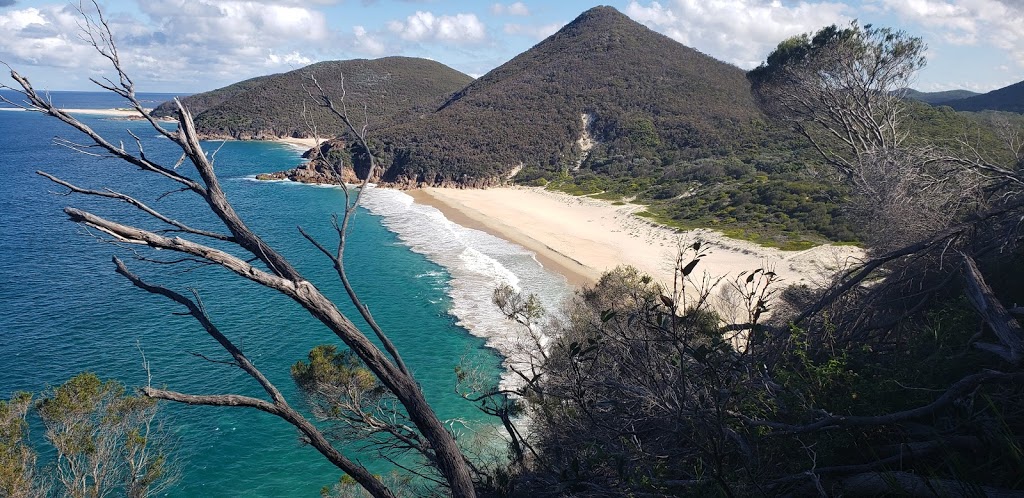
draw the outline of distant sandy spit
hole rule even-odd
[[[662,226],[635,215],[642,205],[614,205],[609,202],[530,187],[506,187],[485,189],[427,188],[407,191],[418,202],[436,207],[455,223],[486,231],[536,252],[541,263],[564,276],[575,285],[595,282],[602,273],[622,264],[632,265],[671,288],[679,248],[701,241],[710,251],[697,268],[696,275],[706,275],[713,280],[733,281],[741,272],[764,268],[772,269],[782,280],[783,285],[800,283],[819,284],[828,275],[862,257],[864,253],[857,247],[824,245],[801,251],[784,251],[726,237],[719,232],[706,229],[681,231]]]
[[[307,150],[316,147],[318,143],[322,143],[326,140],[322,139],[318,140],[314,138],[305,138],[283,137],[273,139],[273,141],[290,145],[306,149]]]
[[[79,114],[103,116],[113,117],[141,119],[137,111],[129,109],[89,109],[67,108],[62,111],[72,114]],[[19,108],[6,108],[0,108],[3,111],[27,111]],[[147,114],[153,109],[146,109]]]

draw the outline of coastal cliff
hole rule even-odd
[[[295,168],[269,173],[260,174],[255,177],[259,180],[288,180],[301,183],[339,185],[359,183],[367,178],[369,166],[364,154],[353,154],[342,138],[325,141],[318,147],[311,148],[302,155],[308,162]],[[480,179],[464,179],[464,181],[448,180],[439,183],[429,184],[407,176],[399,176],[395,178],[384,179],[379,169],[368,181],[396,189],[407,189],[427,187],[472,188],[486,188],[507,184],[499,178]]]

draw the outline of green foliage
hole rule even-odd
[[[813,177],[808,172],[805,159],[794,153],[781,151],[769,153],[765,151],[758,156],[742,159],[736,156],[701,159],[652,168],[637,175],[609,176],[585,169],[570,175],[565,172],[546,184],[546,188],[576,195],[585,195],[607,200],[629,199],[647,206],[646,216],[665,225],[681,229],[714,228],[731,237],[749,240],[765,245],[792,250],[804,249],[828,241],[856,241],[857,235],[844,214],[844,205],[847,194],[842,184]]]
[[[183,97],[179,99],[194,116],[202,113],[244,93],[263,84],[274,76],[261,76],[239,82],[219,89]],[[176,118],[176,106],[173,100],[162,103],[152,110],[151,115],[161,118]]]
[[[626,496],[635,493],[675,494],[665,483],[678,480],[699,482],[698,492],[723,491],[707,476],[721,471],[727,449],[734,443],[720,430],[721,416],[750,393],[731,346],[718,331],[719,317],[702,305],[680,310],[653,279],[630,267],[620,267],[603,275],[595,286],[582,289],[566,311],[567,321],[561,325],[539,370],[541,374],[526,399],[535,415],[530,425],[538,432],[542,470],[528,479],[520,493],[530,494],[532,486],[554,486],[566,493],[588,494],[611,489]],[[698,253],[688,271],[701,259]]]
[[[930,303],[915,319],[903,321],[887,334],[850,341],[843,338],[850,332],[832,324],[829,316],[806,328],[790,327],[780,360],[769,368],[769,377],[779,384],[773,390],[780,395],[769,403],[762,403],[761,418],[801,424],[820,418],[821,414],[872,416],[898,413],[929,405],[952,385],[967,376],[988,369],[1019,371],[1019,367],[1013,367],[969,345],[982,323],[977,314],[953,288],[950,297]],[[986,485],[1020,490],[1024,484],[1018,477],[1024,469],[1018,441],[1024,427],[1020,409],[1024,393],[1018,386],[985,385],[958,403],[902,423],[839,427],[832,430],[810,432],[790,438],[775,436],[770,439],[774,446],[762,457],[777,463],[801,462],[808,447],[813,449],[817,468],[848,465],[852,462],[874,462],[892,455],[893,449],[919,446],[914,455],[890,466],[878,465],[877,469],[892,468],[940,478],[950,478],[964,486]],[[784,471],[796,472],[800,463]],[[940,443],[933,447],[922,442]]]
[[[32,402],[32,396],[28,393],[20,392],[14,394],[10,400],[0,400],[0,497],[32,496],[37,485],[34,481],[34,469],[37,453],[28,443],[28,425],[26,417]]]
[[[300,361],[294,364],[291,368],[292,377],[301,388],[310,392],[314,392],[324,386],[343,386],[365,391],[379,387],[376,377],[366,368],[355,354],[348,350],[339,352],[335,345],[318,345],[309,352],[307,362]]]
[[[801,34],[782,41],[768,56],[766,61],[748,73],[748,77],[756,85],[764,84],[772,80],[785,77],[783,73],[789,67],[799,66],[811,63],[829,50],[845,46],[854,51],[870,50],[865,44],[873,35],[873,29],[870,25],[862,27],[855,22],[847,28],[840,28],[836,25],[827,26],[812,34]],[[883,28],[880,38],[884,39],[891,32]]]
[[[934,92],[923,92],[911,89],[902,89],[904,99],[920,101],[932,105],[945,105],[950,102],[975,96],[981,94],[966,90],[954,90]]]
[[[157,405],[154,399],[128,394],[123,385],[113,380],[103,381],[93,373],[82,373],[40,395],[39,400],[33,403],[32,396],[26,393],[16,394],[10,401],[0,401],[0,496],[34,496],[51,487],[61,495],[76,497],[97,497],[114,493],[132,497],[148,496],[173,481],[172,465],[169,459],[170,443],[154,421]],[[44,429],[46,441],[54,448],[54,472],[42,473],[35,468],[37,451],[29,444],[26,418],[31,410],[38,416]]]
[[[828,489],[840,489],[846,476],[868,472],[902,471],[972,489],[988,486],[1017,491],[1024,489],[1024,446],[1019,442],[1024,429],[1024,390],[1018,385],[984,384],[955,403],[891,422],[834,423],[815,429],[809,424],[831,416],[873,417],[918,410],[931,404],[957,382],[974,373],[994,370],[1020,372],[1020,368],[969,346],[983,323],[962,297],[950,297],[930,304],[916,320],[900,321],[894,330],[853,340],[827,316],[798,328],[759,327],[739,349],[723,338],[718,317],[705,309],[669,311],[672,302],[652,280],[629,267],[606,273],[594,287],[582,289],[566,311],[531,394],[524,398],[536,415],[531,424],[539,436],[540,465],[511,482],[514,490],[528,494],[537,487],[581,494],[613,489],[622,494],[694,495],[802,495],[814,492],[816,482]],[[1002,281],[1003,292],[1019,293],[1019,287]],[[1011,258],[1006,264],[1015,269],[1023,264]]]
[[[797,327],[791,327],[790,345],[785,363],[777,369],[779,382],[798,398],[799,402],[817,406],[830,406],[845,414],[851,408],[849,403],[851,399],[855,400],[859,395],[855,389],[858,383],[857,373],[849,369],[849,356],[845,351],[823,358],[815,358],[811,344],[807,339],[807,332]]]
[[[331,486],[323,486],[320,491],[320,497],[325,498],[372,498],[371,494],[364,489],[350,476],[343,474],[336,483]],[[374,474],[375,478],[384,482],[387,487],[397,496],[420,496],[425,491],[415,484],[411,476],[392,472],[384,476]]]
[[[661,145],[661,140],[653,122],[650,118],[642,116],[626,120],[621,126],[618,132],[620,136],[629,142],[630,146],[638,148],[655,148]]]

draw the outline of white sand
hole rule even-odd
[[[137,119],[141,119],[141,116],[135,110],[129,109],[88,109],[68,108],[62,110],[71,114],[78,114]],[[293,146],[304,151],[317,146],[319,142],[314,138],[303,138],[281,137],[272,140],[278,142]],[[19,108],[7,107],[1,107],[0,111],[24,111],[35,112],[33,111]],[[161,121],[176,121],[172,119],[160,118]],[[146,109],[147,114],[153,109]],[[321,144],[325,139],[320,140]]]
[[[130,109],[89,109],[67,108],[62,111],[72,114],[81,114],[128,118],[141,118],[137,111]],[[13,111],[26,111],[25,109],[15,108],[0,108],[0,110]],[[149,112],[153,109],[146,109],[146,112]]]
[[[303,138],[281,137],[280,138],[274,139],[274,141],[294,146],[307,150],[316,147],[318,143],[323,143],[327,139],[322,139],[318,140],[314,138]]]
[[[656,224],[632,214],[643,207],[634,205],[617,206],[605,201],[548,191],[541,188],[515,187],[514,188],[466,189],[429,188],[411,192],[417,201],[435,206],[457,223],[470,224],[535,251],[542,263],[563,274],[573,283],[593,282],[604,272],[622,264],[629,264],[671,287],[679,247],[700,240],[709,248],[709,254],[698,266],[695,274],[734,280],[741,272],[764,268],[772,269],[781,277],[783,285],[798,283],[816,284],[822,282],[823,277],[862,257],[864,253],[857,247],[825,245],[802,251],[783,251],[725,237],[719,232],[704,229],[682,232]]]

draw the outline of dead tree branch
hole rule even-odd
[[[983,348],[998,354],[1010,363],[1015,365],[1019,363],[1024,352],[1024,332],[1016,320],[1005,308],[985,281],[973,258],[965,253],[961,253],[964,265],[963,271],[966,284],[966,294],[971,303],[998,338],[1001,346],[992,345]],[[982,346],[976,342],[975,347]]]
[[[236,212],[222,188],[211,161],[203,149],[190,111],[177,100],[177,131],[168,131],[145,112],[135,93],[134,84],[125,71],[108,24],[100,13],[94,18],[82,8],[84,37],[111,63],[118,76],[115,81],[108,79],[96,84],[122,97],[162,136],[171,140],[182,152],[183,159],[170,168],[147,158],[142,148],[136,153],[129,152],[122,144],[114,144],[37,92],[27,78],[12,69],[11,77],[20,87],[29,108],[56,118],[84,135],[104,153],[144,170],[161,176],[198,195],[229,232],[226,238],[217,237],[252,255],[265,265],[266,270],[258,268],[244,259],[224,251],[179,237],[170,238],[154,232],[123,224],[71,207],[64,209],[71,220],[110,235],[119,241],[174,251],[214,263],[243,277],[287,295],[322,323],[356,354],[390,392],[394,393],[416,428],[429,443],[436,456],[436,464],[455,497],[475,496],[471,474],[453,436],[428,405],[418,384],[401,361],[389,341],[385,342],[388,356],[380,350],[311,283],[303,278],[290,262],[253,232]],[[180,173],[176,169],[187,161],[195,168],[198,180]],[[154,218],[166,223],[171,218],[159,216],[133,204]],[[351,217],[349,213],[338,232],[344,234]],[[212,398],[179,398],[183,400],[217,402]],[[384,342],[387,338],[378,327],[374,331]],[[362,314],[369,315],[365,305],[357,306]],[[366,146],[365,127],[359,139]],[[131,203],[128,199],[114,195],[113,199]],[[337,258],[340,267],[340,251],[345,247],[342,241]],[[355,212],[355,203],[345,211]],[[187,235],[207,235],[186,231]],[[96,1],[91,5],[98,12]]]
[[[233,395],[216,395],[198,396],[157,389],[148,386],[143,389],[143,393],[150,397],[187,403],[214,406],[242,406],[256,409],[275,415],[290,423],[302,432],[316,449],[330,461],[357,481],[375,497],[392,497],[392,493],[363,466],[352,461],[335,449],[317,428],[289,405],[279,390],[251,362],[238,347],[229,340],[215,325],[202,307],[195,301],[165,287],[149,284],[133,273],[116,256],[113,260],[117,271],[135,286],[147,292],[165,297],[187,308],[188,312],[232,357],[235,365],[257,381],[271,398],[271,402],[245,396]]]

